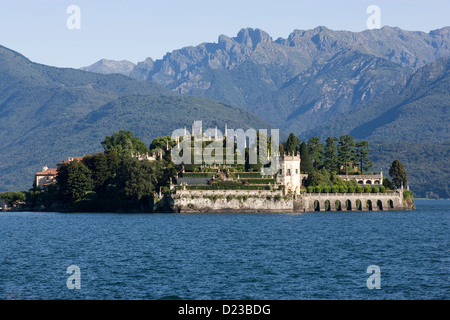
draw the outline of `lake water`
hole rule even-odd
[[[299,214],[136,214],[0,213],[0,299],[256,299],[290,300],[295,299],[450,299],[450,238],[449,233],[450,201],[436,201],[416,200],[417,210],[404,212],[315,212]],[[67,286],[67,268],[72,265],[79,266],[81,289],[69,290]],[[368,290],[367,279],[373,275],[366,271],[371,264],[380,267],[380,289]]]

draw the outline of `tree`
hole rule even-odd
[[[331,184],[330,176],[329,172],[323,169],[319,171],[314,170],[313,172],[308,175],[307,184],[309,186],[319,186],[317,185],[326,186],[330,186]]]
[[[314,169],[317,170],[322,166],[322,160],[324,153],[324,146],[320,141],[319,137],[313,137],[308,140],[308,145],[307,143],[308,150],[310,157],[313,162]]]
[[[268,164],[271,160],[266,157],[271,155],[271,149],[272,147],[271,142],[271,138],[263,132],[258,131],[255,143],[245,150],[245,167],[247,171],[253,171],[255,172],[260,171],[263,166]],[[256,152],[256,163],[252,163],[251,153]],[[274,146],[275,150],[279,150],[279,146]],[[266,144],[264,146],[264,140]],[[261,144],[259,143],[261,139]]]
[[[21,202],[26,200],[26,196],[24,192],[18,191],[6,191],[8,192],[0,193],[0,199],[4,199],[7,204],[8,202],[8,205],[13,206]]]
[[[335,142],[339,140],[335,137],[328,137],[326,140],[326,144],[324,150],[324,168],[330,172],[337,172],[338,170],[337,150]]]
[[[286,144],[284,150],[284,151],[286,155],[295,155],[297,150],[297,148],[300,143],[300,139],[299,139],[292,133],[291,132],[286,142]]]
[[[279,147],[279,152],[280,156],[284,156],[285,154],[285,143],[281,143]]]
[[[337,157],[339,166],[343,168],[346,175],[348,174],[348,167],[352,164],[355,157],[354,144],[355,146],[354,138],[349,135],[345,135],[340,137],[337,148],[338,153]]]
[[[398,160],[394,160],[390,168],[389,173],[395,186],[398,188],[403,184],[405,187],[408,181],[407,178],[407,174],[405,169],[402,163]]]
[[[131,131],[120,130],[119,132],[115,132],[112,136],[106,136],[104,141],[100,144],[104,147],[105,152],[108,153],[114,150],[120,155],[125,154],[131,155],[132,153],[145,154],[150,151],[145,144],[137,137],[135,137]]]
[[[140,160],[128,156],[123,158],[118,168],[116,177],[113,180],[119,196],[125,200],[136,200],[140,201],[143,197],[148,196],[157,191],[160,187],[167,186],[169,182],[169,177],[174,173],[170,170],[165,170],[162,168],[168,164],[160,161],[152,161]]]
[[[369,142],[367,141],[360,141],[355,144],[355,159],[358,161],[361,172],[362,175],[363,171],[364,170],[368,172],[373,165],[373,164],[369,158],[368,155],[370,151],[369,146]]]
[[[301,159],[300,168],[301,172],[308,173],[312,173],[314,169],[313,166],[313,164],[310,158],[307,146],[305,142],[302,142],[300,146],[300,153]]]
[[[74,202],[81,199],[87,193],[93,190],[92,172],[81,162],[76,160],[69,163],[62,165],[58,170],[58,174],[56,178],[59,189],[63,199],[70,203]]]
[[[383,182],[382,184],[386,189],[393,190],[395,186],[394,185],[388,178],[384,177],[383,178]]]
[[[96,193],[100,193],[103,192],[109,179],[112,177],[112,171],[108,160],[108,156],[104,153],[98,153],[93,155],[85,156],[82,161],[91,172],[92,176],[93,187]]]
[[[169,159],[170,157],[170,150],[174,147],[176,146],[176,141],[172,141],[172,140],[171,136],[162,136],[164,137],[159,137],[154,139],[150,145],[149,147],[150,151],[156,153],[156,155],[159,155],[161,151],[162,152],[161,156],[164,156],[164,158]]]

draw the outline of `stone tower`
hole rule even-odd
[[[300,156],[289,156],[287,155],[279,157],[279,170],[277,176],[277,182],[284,185],[287,191],[293,191],[296,195],[300,193],[301,180],[300,179],[300,163],[301,161]]]

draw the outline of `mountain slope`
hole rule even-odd
[[[395,142],[399,141],[422,142],[441,142],[450,140],[449,124],[450,100],[450,59],[440,59],[417,70],[403,85],[399,83],[383,93],[375,97],[362,107],[357,110],[345,113],[329,121],[308,132],[309,137],[316,135],[325,137],[324,132],[328,135],[338,136],[348,133],[359,139],[367,139],[374,142]]]
[[[385,59],[376,57],[357,50],[346,50],[336,55],[323,64],[315,64],[287,83],[279,90],[262,95],[253,108],[248,109],[256,114],[264,114],[263,119],[274,119],[275,124],[299,135],[307,135],[316,127],[333,120],[339,115],[357,112],[369,101],[388,90],[393,86],[400,84],[404,84],[412,72],[411,68],[401,66]]]
[[[51,167],[70,156],[82,155],[101,150],[100,142],[108,135],[121,129],[132,130],[148,144],[157,136],[171,134],[172,130],[191,125],[193,120],[206,120],[205,127],[209,123],[223,126],[224,121],[238,128],[247,128],[251,126],[268,129],[270,125],[242,110],[211,100],[202,98],[175,97],[173,92],[149,81],[139,81],[120,75],[103,75],[78,70],[54,68],[34,63],[13,51],[0,46],[0,177],[0,191],[26,189],[32,186],[34,175],[46,165]]]

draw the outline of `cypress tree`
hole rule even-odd
[[[296,154],[297,147],[300,142],[300,140],[292,133],[291,133],[288,138],[286,143],[285,150],[286,155],[291,155],[291,156]]]
[[[328,137],[326,140],[326,145],[324,151],[324,168],[330,172],[337,172],[338,170],[337,150],[335,142],[338,140],[336,137]]]
[[[398,160],[394,160],[390,168],[389,173],[389,174],[392,178],[392,180],[396,187],[399,188],[402,184],[402,182],[405,187],[408,181],[407,178],[407,174],[405,169],[402,163]]]
[[[322,160],[324,152],[324,146],[320,141],[319,137],[313,137],[308,140],[308,141],[307,145],[309,154],[312,161],[313,161],[314,169],[317,170],[322,166]]]
[[[354,148],[355,144],[353,137],[352,137],[348,135],[345,135],[340,137],[337,148],[338,152],[338,162],[340,167],[343,167],[344,171],[347,176],[348,173],[348,169],[352,162],[355,158],[355,152]]]
[[[355,144],[355,157],[359,164],[360,169],[361,173],[362,174],[364,170],[367,171],[373,166],[373,164],[368,156],[370,151],[369,146],[369,142],[367,141],[360,141]]]
[[[312,173],[313,171],[313,164],[310,158],[307,146],[305,142],[302,142],[300,146],[300,150],[301,162],[300,166],[301,172],[308,173]]]

